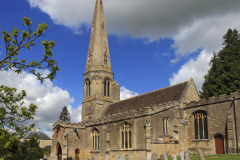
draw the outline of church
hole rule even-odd
[[[208,99],[200,99],[198,92],[194,83],[193,79],[174,85],[124,100],[120,100],[120,87],[114,78],[111,65],[106,26],[102,0],[96,0],[94,15],[92,25],[88,52],[85,70],[83,88],[82,117],[82,122],[76,123],[66,123],[58,119],[53,126],[53,131],[51,151],[51,160],[66,160],[69,158],[75,160],[151,160],[154,155],[159,158],[161,154],[168,153],[176,155],[188,149],[192,154],[197,152],[198,148],[202,150],[204,154],[218,154],[235,153],[238,148],[239,137],[236,130],[240,131],[240,117],[235,115],[240,115],[240,94],[236,92],[229,95],[221,95],[217,98],[212,96]]]

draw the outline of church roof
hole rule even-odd
[[[188,83],[188,81],[175,85],[171,86],[144,94],[134,97],[124,100],[111,104],[106,108],[106,112],[102,115],[105,116],[106,116],[114,114],[123,113],[127,111],[142,109],[145,107],[150,106],[161,104],[163,104],[166,102],[175,101],[179,101],[181,96],[183,93]]]
[[[27,135],[23,138],[26,139],[31,139],[31,137],[35,134],[39,135],[38,136],[38,139],[47,140],[51,140],[51,138],[43,132],[39,131],[29,131],[25,134]]]

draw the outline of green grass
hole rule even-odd
[[[240,160],[240,154],[222,154],[218,155],[207,155],[205,156],[205,160]],[[192,156],[191,154],[191,160],[199,160],[199,158],[197,154],[193,154]],[[181,157],[177,156],[177,160],[180,160],[180,158]],[[172,158],[170,157],[168,157],[168,160],[172,160]],[[157,160],[161,160],[160,158]]]

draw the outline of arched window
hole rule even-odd
[[[88,80],[90,79],[86,80],[85,84],[86,90],[86,97],[90,96],[90,80]]]
[[[202,111],[196,113],[194,114],[194,118],[195,134],[195,139],[208,139],[208,128],[207,117],[207,113]]]
[[[105,96],[109,97],[110,95],[110,82],[108,80],[104,80],[104,96]]]
[[[99,131],[96,129],[94,129],[92,133],[93,146],[93,150],[99,150]]]
[[[125,123],[120,127],[121,141],[121,148],[124,149],[128,149],[132,148],[132,132],[130,124],[126,123]]]
[[[60,132],[60,127],[57,127],[56,131],[57,135],[57,138],[59,138]]]
[[[168,122],[167,124],[168,120],[168,117],[164,117],[163,120],[163,131],[164,135],[168,135]]]

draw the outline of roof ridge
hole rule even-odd
[[[162,90],[167,89],[171,87],[172,87],[185,83],[189,81],[184,81],[184,82],[169,86],[167,86],[167,87],[156,90],[155,90],[145,93],[132,97],[122,100],[116,102],[109,105],[109,106],[113,104],[119,103],[127,100],[136,98],[142,96],[152,93]]]

